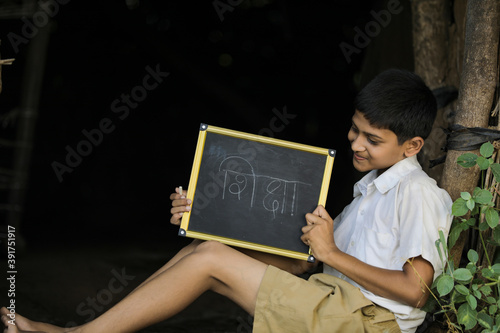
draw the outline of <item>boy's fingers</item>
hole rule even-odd
[[[303,227],[302,226],[301,232],[302,230],[303,234],[305,234],[309,232],[313,227],[312,225],[308,225]]]
[[[329,214],[325,208],[321,205],[320,205],[316,208],[315,213],[320,217],[324,219],[331,220],[332,220]]]
[[[183,206],[176,206],[172,207],[170,211],[172,215],[182,213],[187,212],[191,210],[191,206],[187,206],[181,205]]]
[[[182,195],[176,192],[175,192],[171,194],[169,198],[171,200],[179,199],[185,197],[185,195]]]
[[[307,225],[313,225],[314,223],[314,222],[310,217],[308,218],[306,214],[306,219]]]
[[[172,201],[172,207],[176,207],[185,206],[187,207],[191,205],[192,202],[191,199],[176,199]]]
[[[319,224],[322,222],[322,217],[319,216],[314,214],[315,213],[307,213],[306,216],[306,220],[308,225]]]
[[[174,225],[180,225],[181,220],[180,220],[183,214],[182,212],[180,213],[173,214],[170,220],[170,223]]]

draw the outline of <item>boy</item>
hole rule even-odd
[[[418,308],[424,305],[429,293],[426,288],[443,269],[433,242],[438,239],[438,229],[447,235],[451,221],[451,198],[421,170],[416,157],[431,129],[436,113],[436,102],[431,92],[417,75],[402,70],[389,70],[379,75],[359,93],[355,102],[355,110],[348,136],[353,152],[353,165],[360,172],[370,172],[354,186],[354,199],[334,221],[322,205],[307,215],[301,240],[310,246],[315,257],[324,264],[324,274],[313,274],[308,281],[292,275],[302,273],[312,268],[307,262],[247,250],[235,249],[214,241],[203,242],[196,240],[183,249],[164,266],[119,303],[94,321],[72,329],[64,329],[47,324],[34,322],[16,314],[17,327],[8,324],[7,309],[2,308],[2,319],[9,333],[27,331],[62,332],[133,332],[173,316],[208,289],[229,297],[254,317],[254,332],[414,332],[426,315]],[[171,223],[179,225],[181,215],[190,209],[191,200],[185,198],[184,193],[172,193]]]

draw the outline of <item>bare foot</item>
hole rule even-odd
[[[1,320],[5,327],[4,333],[63,333],[68,331],[63,328],[55,326],[50,324],[32,321],[22,316],[17,313],[11,313],[7,308],[3,307],[0,310]]]
[[[6,315],[1,315],[1,320],[5,327],[4,331],[2,332],[7,333],[23,333],[30,332],[30,331],[20,330],[12,319]],[[45,332],[35,331],[31,331],[31,332],[32,333],[47,333]]]

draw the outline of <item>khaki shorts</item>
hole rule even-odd
[[[392,312],[384,308],[377,306],[363,296],[360,290],[347,282],[327,274],[314,274],[307,280],[302,279],[270,265],[267,269],[258,292],[253,328],[253,333],[276,333],[281,332],[292,333],[349,332],[401,332]]]

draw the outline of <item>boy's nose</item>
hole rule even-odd
[[[364,147],[361,142],[359,135],[355,137],[351,140],[351,148],[354,152],[359,151],[364,151]]]

